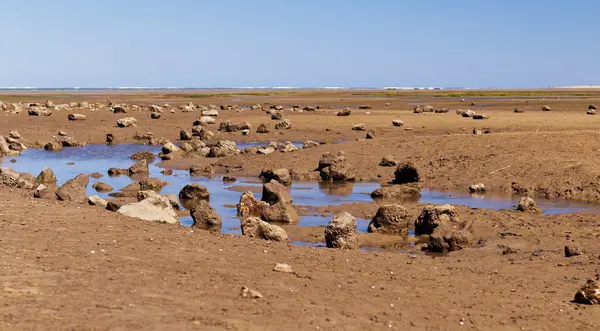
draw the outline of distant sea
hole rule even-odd
[[[134,91],[149,90],[241,90],[245,89],[252,90],[262,89],[267,90],[288,89],[293,90],[339,90],[343,89],[356,90],[449,90],[466,89],[459,87],[442,88],[440,87],[298,87],[277,86],[273,87],[0,87],[0,91],[76,91],[95,91],[128,90]]]

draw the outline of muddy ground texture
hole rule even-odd
[[[480,210],[457,207],[460,219],[474,224],[476,239],[472,247],[443,256],[383,251],[366,252],[295,246],[135,220],[88,205],[33,199],[29,191],[0,187],[0,246],[3,307],[0,312],[0,329],[92,329],[311,330],[445,329],[490,330],[594,330],[600,323],[599,307],[572,303],[574,294],[586,281],[600,275],[599,214],[571,214],[547,216],[513,211]],[[216,139],[238,141],[303,141],[308,139],[329,144],[295,152],[264,155],[243,154],[221,158],[184,158],[162,162],[162,166],[181,169],[212,164],[216,172],[234,176],[257,176],[263,168],[287,168],[309,180],[316,180],[319,173],[314,171],[323,153],[344,151],[358,180],[387,182],[393,178],[394,168],[377,165],[386,154],[418,165],[424,187],[465,193],[471,184],[484,183],[490,194],[520,194],[597,202],[600,198],[600,168],[595,160],[599,151],[598,117],[587,113],[591,104],[600,105],[600,92],[551,90],[543,91],[467,92],[457,95],[445,92],[299,91],[248,93],[163,92],[87,94],[0,95],[5,104],[23,102],[22,113],[2,112],[1,135],[17,129],[25,146],[41,147],[61,130],[87,144],[104,143],[109,132],[121,143],[136,143],[135,132],[149,132],[178,144],[180,130],[190,130],[199,112],[183,112],[177,107],[192,103],[239,106],[220,111],[212,130]],[[60,103],[77,102],[149,105],[169,104],[176,112],[163,111],[159,119],[152,119],[148,106],[122,114],[82,107],[54,110],[51,116],[28,116],[26,103]],[[283,118],[292,121],[292,128],[261,134],[255,130],[262,123],[276,124],[266,112],[249,108],[253,105],[283,105]],[[376,203],[329,207],[319,212],[335,213],[346,211],[359,218],[371,218],[379,208]],[[217,131],[220,121],[249,122],[253,128],[248,136]],[[413,107],[419,104],[450,110],[446,113],[414,113]],[[456,109],[469,109],[490,117],[484,121],[458,115]],[[117,119],[134,116],[138,127],[117,128]],[[263,298],[245,298],[239,293],[243,286],[261,293]],[[581,248],[583,254],[565,258],[565,245]],[[273,272],[276,263],[290,264],[294,273]],[[351,126],[362,123],[376,139],[364,140],[367,131],[354,131]],[[319,107],[315,112],[292,111],[293,105]],[[85,121],[68,121],[70,113],[84,114]],[[351,116],[335,116],[345,106],[352,109]],[[413,206],[408,211],[416,216],[422,206]],[[392,126],[392,120],[403,120],[403,126]],[[475,136],[474,128],[488,133]]]

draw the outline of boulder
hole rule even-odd
[[[113,106],[112,106],[110,110],[115,114],[120,113],[127,113],[127,109],[123,106],[117,105]]]
[[[489,116],[488,115],[480,114],[476,114],[472,116],[472,119],[477,120],[484,120],[489,119]]]
[[[251,130],[251,126],[249,122],[241,123],[234,123],[229,120],[227,120],[223,122],[222,121],[219,127],[219,131],[228,132],[235,132],[243,130]]]
[[[367,133],[365,138],[368,139],[375,139],[376,135],[374,131],[373,130],[369,130]]]
[[[5,138],[6,137],[0,136],[0,156],[10,153],[11,150],[8,143]]]
[[[588,280],[584,286],[576,292],[574,299],[575,303],[591,305],[600,305],[600,282],[593,280]]]
[[[209,110],[204,110],[201,112],[202,116],[206,116],[217,117],[218,115],[218,110],[214,109],[207,109]]]
[[[129,169],[110,168],[109,168],[107,172],[109,176],[114,177],[112,176],[129,175]]]
[[[181,152],[181,149],[171,142],[167,142],[167,143],[163,145],[162,152],[164,154],[168,154]]]
[[[387,155],[383,157],[379,164],[379,166],[386,167],[392,167],[397,165],[398,163],[393,155]]]
[[[296,211],[291,204],[279,202],[273,205],[270,205],[266,202],[257,200],[250,191],[246,191],[241,195],[240,200],[237,206],[237,216],[243,219],[250,217],[256,217],[267,222],[284,223],[289,224],[298,221],[299,217]]]
[[[116,212],[122,215],[140,219],[142,220],[173,224],[177,224],[179,221],[176,211],[172,208],[170,204],[165,204],[166,199],[162,199],[155,197],[150,197],[148,198],[136,203],[127,204],[120,207]]]
[[[8,136],[11,138],[16,139],[21,139],[21,134],[20,136],[19,132],[12,130],[14,131],[10,131]]]
[[[266,202],[270,205],[273,205],[279,203],[287,204],[291,204],[293,201],[289,191],[287,187],[277,181],[278,180],[274,180],[274,179],[263,185],[262,198],[261,200]]]
[[[270,124],[266,123],[263,123],[259,125],[256,131],[258,133],[269,133],[270,131]]]
[[[161,113],[157,112],[152,112],[151,115],[151,119],[160,119],[161,115]]]
[[[598,108],[594,105],[589,105],[588,108],[588,110],[595,110]]]
[[[263,147],[265,148],[260,148],[257,150],[257,154],[266,155],[268,155],[273,153],[277,150],[275,148],[271,147]]]
[[[199,126],[194,126],[192,129],[192,136],[196,136],[197,137],[201,140],[212,140],[214,137],[214,133],[206,128],[207,127]]]
[[[51,141],[44,145],[44,149],[48,151],[59,151],[63,149],[63,145],[61,142],[57,141]]]
[[[275,180],[285,186],[292,186],[292,178],[289,170],[284,168],[280,169],[268,170],[262,170],[259,177],[264,183],[272,181],[270,180]]]
[[[576,246],[566,246],[564,247],[565,257],[572,257],[576,256],[583,255],[583,251],[578,247]]]
[[[106,209],[110,211],[115,212],[120,208],[126,204],[123,200],[109,200],[111,201],[107,201],[107,204]]]
[[[486,190],[485,185],[482,183],[478,183],[480,184],[474,184],[469,187],[469,192],[472,193],[484,193]]]
[[[241,196],[238,204],[237,205],[237,216],[243,219],[250,217],[256,217],[260,218],[263,212],[269,205],[268,203],[256,199],[251,191],[245,191]]]
[[[88,197],[88,204],[95,206],[99,206],[105,208],[107,208],[108,202],[105,200],[97,196],[92,196]]]
[[[206,200],[201,200],[191,209],[190,214],[194,222],[192,227],[213,232],[220,232],[222,222],[221,218]]]
[[[410,201],[414,200],[418,200],[421,196],[421,192],[419,188],[415,185],[390,185],[388,186],[384,186],[377,189],[371,193],[371,198],[375,200],[381,201],[404,200]]]
[[[48,109],[33,108],[28,110],[28,115],[31,116],[50,116],[52,115],[52,111]]]
[[[121,128],[132,127],[137,127],[137,120],[133,117],[124,117],[126,118],[122,118],[117,121],[117,126]]]
[[[353,125],[352,130],[357,131],[365,131],[366,129],[365,124],[363,123],[359,123],[361,124],[357,124]]]
[[[187,185],[183,187],[179,193],[179,199],[183,205],[187,209],[191,209],[200,201],[205,201],[210,202],[210,195],[206,187],[196,183],[192,183]]]
[[[551,111],[551,108],[549,106],[545,105],[542,107],[542,111]]]
[[[356,232],[356,220],[351,214],[344,212],[335,216],[326,227],[324,234],[327,247],[343,249],[359,249],[358,239]]]
[[[142,191],[147,191],[151,190],[156,192],[160,192],[163,187],[167,185],[168,185],[168,183],[159,179],[155,178],[143,178],[139,183],[141,192]]]
[[[43,184],[39,184],[34,191],[34,198],[43,199],[51,199],[55,197],[54,191],[47,186]]]
[[[175,210],[179,210],[181,207],[180,205],[178,196],[174,194],[166,194],[162,196],[167,199],[171,205]]]
[[[287,242],[288,238],[287,233],[280,227],[276,225],[267,223],[258,218],[254,217],[249,217],[241,220],[241,230],[243,235],[248,237],[278,242]]]
[[[430,251],[443,253],[461,250],[471,245],[474,239],[470,224],[460,221],[457,213],[454,207],[449,205],[435,206],[425,206],[415,224],[415,235],[430,235],[428,243],[425,249]]]
[[[318,147],[320,144],[317,142],[310,140],[305,140],[303,143],[303,149]]]
[[[185,141],[193,140],[192,139],[192,133],[189,131],[185,130],[181,130],[180,133],[180,140]]]
[[[337,113],[336,115],[339,116],[350,116],[351,114],[352,113],[350,108],[346,108],[338,112]]]
[[[156,156],[152,152],[148,151],[141,151],[143,152],[138,152],[130,156],[130,159],[136,161],[145,160],[148,162],[152,162],[155,160]]]
[[[36,182],[39,184],[50,184],[54,185],[58,182],[57,181],[56,177],[51,169],[47,167],[45,167],[36,178]]]
[[[32,189],[37,186],[35,179],[32,174],[25,173],[21,173],[17,172],[10,168],[5,168],[0,168],[0,185],[11,187],[28,189]]]
[[[86,196],[86,189],[89,182],[89,176],[86,174],[80,174],[74,178],[67,181],[56,191],[56,195],[59,200],[64,201],[70,201],[84,203],[87,201]]]
[[[404,122],[402,120],[396,119],[398,120],[393,120],[392,123],[394,127],[400,127],[404,126]]]
[[[195,126],[202,125],[207,125],[216,124],[216,119],[213,117],[207,116],[203,116],[198,119],[199,120],[194,121],[193,125]]]
[[[406,235],[411,224],[411,216],[404,207],[396,204],[386,205],[380,207],[368,226],[368,232],[398,235]]]
[[[273,113],[272,114],[271,119],[274,120],[282,120],[283,118],[283,113],[282,113],[278,111],[277,111]]]
[[[210,148],[210,152],[208,153],[207,157],[211,158],[218,157],[224,157],[234,155],[238,153],[238,151],[236,143],[231,141],[218,141],[214,146]]]
[[[407,161],[409,162],[404,162],[399,164],[396,169],[394,174],[395,178],[394,183],[397,184],[404,184],[417,183],[420,181],[420,177],[419,172],[416,166],[412,161]]]
[[[591,109],[587,111],[586,114],[589,115],[596,115],[596,111],[595,109]]]
[[[68,120],[71,121],[84,121],[86,120],[86,116],[82,114],[69,114],[68,116]]]
[[[439,206],[429,205],[424,207],[415,223],[415,235],[431,235],[437,227],[444,223],[449,223],[455,225],[460,223],[457,212],[453,206],[449,205],[441,205]]]
[[[540,213],[542,212],[542,210],[538,205],[536,201],[531,198],[527,197],[522,197],[524,198],[521,198],[518,204],[517,209],[519,211],[525,212]]]
[[[110,134],[106,134],[106,142],[108,145],[112,145],[117,143],[117,139],[114,135],[109,133]]]
[[[113,191],[113,187],[111,185],[101,182],[97,182],[92,185],[92,187],[98,192],[109,192]]]
[[[146,175],[149,173],[149,169],[147,160],[143,159],[133,165],[127,170],[129,176],[142,175]],[[110,171],[109,174],[110,176]]]
[[[355,176],[350,165],[347,160],[343,151],[341,151],[336,154],[329,153],[323,154],[317,169],[320,173],[322,180],[327,181],[333,182],[338,181],[355,181]]]
[[[285,119],[280,121],[275,125],[275,129],[278,130],[288,130],[292,128],[292,123],[289,119]]]

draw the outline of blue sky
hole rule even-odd
[[[600,1],[590,0],[252,0],[1,0],[0,5],[0,86],[30,86],[43,87],[76,86],[86,87],[153,86],[237,87],[246,86],[345,86],[540,87],[574,85],[600,85],[600,29],[597,18],[600,8]]]

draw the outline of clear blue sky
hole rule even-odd
[[[538,87],[600,84],[600,0],[239,0],[0,0],[0,86],[67,87],[163,86],[228,87],[255,86],[403,86]]]

